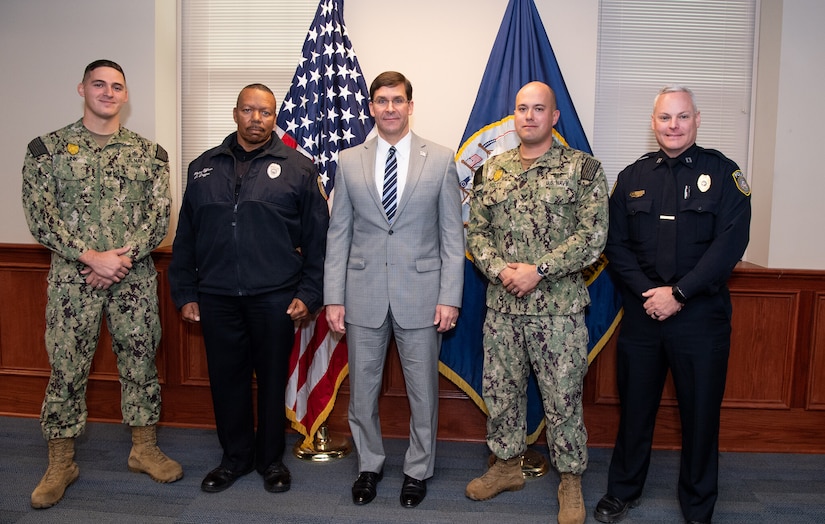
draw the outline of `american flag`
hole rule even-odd
[[[276,121],[278,134],[286,144],[300,151],[316,164],[327,195],[332,195],[339,151],[363,143],[373,126],[373,120],[369,113],[368,90],[345,26],[343,15],[343,0],[321,0],[307,35],[291,87],[284,99]],[[286,402],[287,413],[294,428],[305,436],[303,447],[311,447],[314,436],[333,408],[338,388],[348,373],[346,341],[330,333],[323,311],[316,321],[296,334],[291,360]]]
[[[343,20],[343,0],[321,0],[302,50],[302,58],[297,67],[291,87],[284,100],[277,118],[278,133],[286,143],[302,152],[316,163],[328,194],[332,191],[339,150],[363,143],[373,126],[373,120],[369,112],[369,93]]]

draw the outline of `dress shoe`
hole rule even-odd
[[[637,507],[641,503],[639,499],[627,502],[608,494],[602,497],[597,506],[594,512],[594,516],[597,521],[610,524],[620,522],[626,515],[629,509]]]
[[[234,472],[222,466],[219,466],[208,473],[201,483],[201,487],[202,491],[210,493],[217,493],[223,491],[228,488],[239,478],[249,473],[251,469],[241,472]]]
[[[426,495],[426,480],[418,480],[406,475],[405,476],[401,491],[400,498],[401,505],[406,508],[413,508],[420,504],[424,499]]]
[[[285,492],[289,490],[291,486],[291,477],[290,472],[286,466],[280,461],[270,464],[263,474],[264,482],[264,487],[266,491],[274,493]]]
[[[352,487],[352,500],[357,505],[365,505],[372,501],[377,496],[377,484],[383,477],[383,469],[378,472],[360,472],[358,477]]]

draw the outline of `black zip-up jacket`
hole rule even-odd
[[[237,143],[236,133],[232,133],[217,147],[207,151],[190,164],[169,270],[172,299],[178,309],[190,302],[197,302],[199,292],[228,296],[244,296],[291,289],[312,313],[323,305],[323,271],[329,214],[316,168],[310,160],[286,145],[273,132],[272,141],[251,162],[247,173],[238,181],[235,175],[235,159],[230,148]]]

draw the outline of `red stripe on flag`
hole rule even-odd
[[[296,141],[291,135],[284,133],[281,137],[281,139],[285,144],[294,149],[296,149],[298,145]]]
[[[323,310],[314,323],[303,330],[297,330],[290,363],[290,377],[287,394],[287,414],[293,425],[305,438],[304,447],[311,447],[312,438],[332,410],[339,386],[348,373],[347,360],[347,346],[344,338],[333,333],[329,328]]]

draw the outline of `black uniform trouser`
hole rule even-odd
[[[247,471],[253,466],[262,474],[271,463],[282,460],[285,447],[285,390],[289,369],[289,360],[294,338],[294,323],[286,313],[295,291],[288,291],[249,296],[225,296],[201,294],[199,300],[202,330],[205,344],[217,434],[223,450],[221,465],[235,472]],[[253,403],[253,372],[257,385],[257,434]]]
[[[635,500],[641,496],[649,466],[655,421],[668,369],[671,371],[678,401],[682,431],[682,444],[678,496],[685,519],[710,522],[718,492],[718,446],[720,409],[725,387],[730,341],[730,303],[728,291],[724,289],[716,295],[691,299],[676,316],[660,322],[647,316],[639,300],[631,296],[624,296],[624,316],[618,341],[617,362],[618,387],[621,401],[621,419],[608,476],[608,493],[625,501]]]

